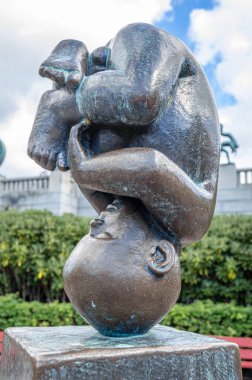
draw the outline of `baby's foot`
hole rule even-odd
[[[76,88],[85,74],[87,68],[88,56],[88,51],[84,43],[76,40],[63,40],[55,47],[51,54],[40,66],[39,73],[42,77],[46,77],[52,80],[62,87],[62,86],[66,85],[70,88]]]
[[[110,54],[111,52],[109,48],[103,46],[96,49],[90,54],[89,59],[88,71],[88,75],[95,74],[93,73],[104,71],[108,69],[110,62]]]

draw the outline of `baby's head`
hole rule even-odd
[[[66,263],[63,276],[66,293],[79,313],[102,334],[113,336],[131,335],[145,333],[165,316],[176,302],[180,292],[180,272],[179,257],[173,245],[162,236],[158,228],[145,219],[138,206],[133,200],[122,199],[115,201],[107,207],[106,211],[102,212],[99,218],[91,221],[89,234],[83,238],[74,250]]]
[[[161,233],[158,229],[146,222],[133,200],[124,199],[117,199],[111,204],[107,206],[106,211],[101,213],[100,217],[91,221],[89,235],[85,238],[86,244],[91,245],[95,249],[96,243],[101,250],[100,243],[95,242],[102,239],[102,251],[120,250],[117,254],[134,255],[139,254],[146,257],[146,264],[151,271],[159,276],[169,272],[175,262],[176,254],[174,246],[167,240],[160,238]]]

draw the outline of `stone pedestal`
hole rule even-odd
[[[157,326],[146,335],[126,338],[109,338],[101,336],[91,327],[71,327],[27,328],[11,328],[6,330],[4,339],[0,375],[0,380],[81,380],[85,379],[114,380],[163,380],[242,380],[238,346],[231,343],[192,333],[180,331],[172,328]]]

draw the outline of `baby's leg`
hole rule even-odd
[[[29,141],[28,146],[28,155],[44,168],[48,170],[54,170],[57,166],[62,170],[68,170],[67,155],[67,142],[71,126],[80,120],[81,116],[76,105],[75,96],[75,88],[81,80],[87,68],[88,54],[86,47],[82,42],[74,40],[64,40],[57,45],[51,54],[42,64],[39,71],[40,75],[51,79],[54,83],[55,90],[45,92],[41,98]]]
[[[51,90],[44,93],[41,98],[33,126],[28,144],[28,155],[36,162],[45,169],[53,171],[57,167],[61,170],[66,171],[69,167],[67,157],[67,145],[70,128],[81,119],[76,103],[74,90],[70,90],[65,87],[58,90]]]

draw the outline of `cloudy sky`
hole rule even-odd
[[[44,0],[40,2],[32,0],[9,0],[1,3],[0,22],[0,89],[1,93],[0,104],[0,137],[7,147],[7,155],[4,163],[0,169],[0,174],[10,177],[28,176],[40,174],[42,169],[26,156],[26,146],[41,93],[52,86],[49,80],[40,78],[37,73],[40,64],[60,40],[68,38],[83,40],[90,50],[109,41],[121,27],[132,22],[148,22],[166,30],[182,39],[191,49],[203,66],[212,86],[219,111],[220,119],[226,129],[235,135],[240,146],[238,153],[233,158],[238,167],[252,167],[252,48],[251,44],[252,38],[252,0],[246,0],[92,0]]]

